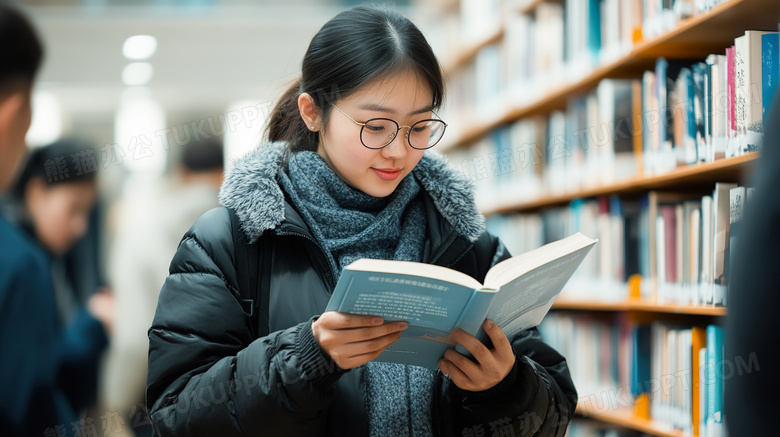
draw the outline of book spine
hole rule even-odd
[[[733,45],[732,47],[726,49],[727,63],[727,71],[726,75],[727,85],[728,107],[727,118],[727,133],[728,141],[726,153],[727,158],[737,155],[738,148],[736,110],[736,100],[735,77],[736,73],[735,58],[735,49]]]
[[[714,325],[707,326],[707,349],[708,373],[707,377],[708,385],[708,394],[707,399],[708,415],[707,422],[708,434],[717,437],[722,436],[723,422],[722,398],[723,388],[723,332],[721,327]]]
[[[762,36],[762,100],[763,120],[766,124],[766,119],[774,99],[777,87],[777,83],[780,78],[780,59],[779,61],[780,53],[778,49],[780,42],[777,33],[769,33]]]

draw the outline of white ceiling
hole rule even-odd
[[[249,98],[263,101],[277,97],[286,83],[299,75],[301,59],[311,38],[325,21],[344,8],[312,0],[286,0],[254,5],[237,5],[202,7],[103,6],[99,7],[27,5],[26,9],[42,37],[46,54],[37,87],[54,93],[59,99],[65,114],[112,114],[118,105],[120,95],[126,87],[121,80],[121,71],[130,61],[123,57],[121,49],[126,37],[137,34],[148,34],[157,37],[158,48],[150,60],[154,68],[154,75],[148,86],[153,96],[167,111],[224,110],[230,102]]]

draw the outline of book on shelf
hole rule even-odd
[[[777,33],[766,33],[761,36],[762,46],[761,54],[762,60],[761,76],[762,78],[762,106],[763,120],[765,121],[770,109],[777,89],[777,83],[780,78],[780,53],[778,48],[780,44]]]
[[[483,285],[467,274],[441,266],[405,261],[362,259],[355,261],[344,268],[325,311],[381,316],[386,321],[403,320],[409,322],[409,328],[403,332],[400,339],[382,352],[377,360],[438,369],[437,363],[447,349],[454,345],[448,335],[456,326],[484,341],[488,338],[481,326],[486,318],[493,320],[510,338],[521,331],[538,325],[552,305],[558,294],[596,242],[580,233],[565,238],[503,261],[493,266],[487,273]],[[463,353],[468,352],[459,345],[456,349]]]
[[[707,410],[705,422],[705,435],[719,437],[724,435],[725,428],[723,424],[723,397],[724,385],[723,381],[724,371],[724,346],[723,341],[724,337],[723,328],[715,325],[708,325],[706,332],[707,346],[705,370],[706,377],[705,381],[707,393]]]
[[[767,32],[747,30],[744,35],[735,39],[734,54],[735,58],[736,102],[736,110],[737,132],[739,148],[736,154],[742,154],[759,150],[763,137],[763,106],[761,101],[763,95],[761,88],[763,83],[762,76],[762,36],[771,33]]]
[[[638,415],[660,429],[677,430],[687,435],[706,436],[707,423],[715,424],[718,416],[722,424],[723,380],[724,375],[722,327],[711,324],[686,324],[666,321],[642,322],[617,312],[611,319],[588,314],[557,310],[546,317],[538,328],[548,343],[578,366],[572,366],[572,377],[578,389],[579,407],[586,412],[621,414],[630,414],[635,403],[645,397],[649,402],[648,417]],[[751,363],[739,363],[750,368]],[[717,424],[709,427],[714,431]]]
[[[513,251],[522,252],[580,231],[599,239],[600,243],[584,261],[561,294],[568,299],[608,302],[623,302],[629,298],[628,280],[635,275],[640,276],[639,297],[644,301],[665,304],[725,306],[732,252],[739,239],[738,222],[732,224],[737,200],[731,198],[740,192],[740,210],[744,210],[752,191],[751,187],[742,187],[732,183],[715,183],[711,193],[702,188],[684,192],[651,191],[641,196],[603,196],[592,199],[575,199],[566,206],[543,209],[540,213],[494,214],[487,217],[488,230],[500,236]]]

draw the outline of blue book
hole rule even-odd
[[[650,393],[651,379],[651,358],[650,354],[651,348],[651,327],[648,325],[640,325],[632,329],[632,352],[631,391],[632,395],[636,397],[643,393]]]
[[[601,0],[588,0],[588,39],[587,43],[591,58],[595,65],[598,60],[599,53],[601,49],[601,26]]]
[[[708,325],[706,332],[707,343],[706,347],[707,351],[707,369],[706,373],[707,391],[707,414],[706,425],[709,433],[713,432],[717,433],[711,435],[721,435],[723,434],[719,431],[723,429],[723,371],[724,348],[723,341],[724,336],[722,327],[714,325]]]
[[[668,110],[667,85],[667,73],[669,65],[667,60],[661,57],[656,60],[655,82],[657,103],[661,119],[658,123],[659,139],[658,150],[665,150],[665,144],[669,137],[667,126],[672,126],[672,121]]]
[[[448,336],[456,326],[484,341],[488,338],[481,325],[488,318],[495,322],[510,339],[520,332],[538,325],[549,310],[558,294],[597,241],[578,233],[568,237],[505,260],[493,266],[487,273],[483,284],[470,276],[455,270],[436,265],[404,261],[359,259],[344,268],[325,311],[380,316],[386,321],[406,321],[410,324],[399,340],[385,349],[376,360],[381,361],[422,366],[434,370],[438,368],[438,361],[450,347],[456,346]],[[457,350],[467,356],[465,349],[458,345]]]
[[[780,54],[778,48],[780,46],[778,33],[769,33],[761,36],[762,42],[762,85],[763,119],[765,124],[777,87],[777,83],[780,78]]]

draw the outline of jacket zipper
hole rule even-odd
[[[296,236],[301,237],[311,242],[318,248],[320,253],[321,253],[324,265],[328,266],[327,271],[327,276],[326,276],[329,281],[330,290],[331,292],[335,288],[336,282],[334,274],[331,270],[325,250],[314,238],[301,232],[285,231],[278,230],[275,234],[282,236]]]

